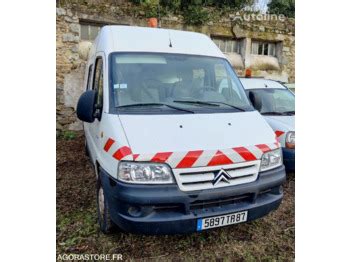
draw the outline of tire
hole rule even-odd
[[[97,205],[98,221],[100,228],[101,231],[105,234],[109,234],[114,232],[117,231],[117,227],[111,219],[109,206],[105,196],[102,184],[100,178],[98,178],[97,183],[97,188],[96,192],[97,198]]]

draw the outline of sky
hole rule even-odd
[[[272,0],[255,0],[255,2],[253,6],[254,10],[256,8],[258,10],[259,10],[264,13],[266,12],[268,8],[267,9],[267,4]]]

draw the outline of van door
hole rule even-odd
[[[96,116],[98,116],[93,123],[88,124],[85,126],[87,141],[92,159],[95,163],[97,157],[97,153],[101,148],[101,128],[100,123],[103,111],[103,89],[104,65],[104,61],[102,56],[97,56],[94,64],[94,68],[92,78],[91,89],[96,90],[98,94],[96,104]]]

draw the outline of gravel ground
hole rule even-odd
[[[162,236],[151,236],[135,235],[127,233],[119,233],[107,236],[101,233],[98,229],[95,199],[95,179],[92,167],[84,153],[84,138],[80,136],[70,140],[57,139],[57,167],[56,203],[57,219],[56,223],[57,255],[61,254],[122,254],[124,260],[141,261],[159,261],[168,260],[183,261],[213,260],[220,261],[294,261],[294,255],[295,247],[294,243],[295,235],[294,218],[295,212],[294,185],[295,187],[294,173],[289,174],[284,186],[285,195],[282,204],[278,210],[261,219],[251,222],[234,226],[225,227],[188,235]]]

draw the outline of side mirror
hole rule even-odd
[[[252,104],[257,111],[260,111],[262,107],[262,102],[261,98],[252,92],[249,92],[249,98]]]
[[[95,118],[95,105],[97,97],[97,92],[94,90],[89,90],[85,92],[80,96],[77,106],[77,117],[81,120],[85,122],[91,123],[94,122]]]

